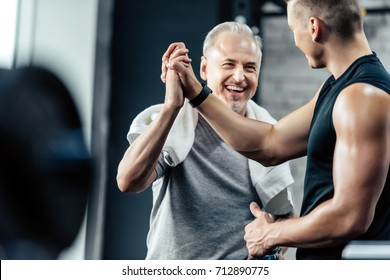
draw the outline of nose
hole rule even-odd
[[[244,71],[243,67],[237,67],[234,71],[233,76],[234,80],[238,83],[243,82],[245,78]]]

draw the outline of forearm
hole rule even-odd
[[[356,225],[359,222],[353,217],[351,217],[347,211],[331,205],[332,199],[319,206],[309,214],[300,218],[294,218],[278,221],[271,225],[267,235],[268,245],[269,247],[281,246],[307,248],[313,248],[335,246],[346,242],[352,239],[361,233]]]
[[[270,142],[273,126],[267,123],[250,119],[242,116],[234,112],[225,104],[215,96],[211,94],[202,104],[197,107],[198,110],[207,121],[226,143],[232,147],[236,151],[241,153],[247,157],[258,161],[266,165],[273,161],[272,150],[270,146],[271,142]]]
[[[117,180],[118,186],[122,192],[138,192],[142,191],[151,184],[155,176],[153,176],[156,165],[160,154],[162,150],[169,132],[180,109],[172,110],[163,109],[159,114],[159,115],[151,124],[134,142],[128,149],[125,154],[118,167]]]

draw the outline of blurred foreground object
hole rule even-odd
[[[84,217],[91,180],[91,160],[85,144],[79,114],[68,90],[58,77],[46,69],[35,67],[29,67],[13,70],[0,70],[0,259],[56,259],[61,250],[71,245],[79,230]]]
[[[390,260],[390,241],[367,240],[365,241],[361,240],[359,241],[353,241],[347,244],[342,253],[342,259],[359,260]]]

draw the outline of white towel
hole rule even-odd
[[[167,164],[173,167],[179,164],[185,159],[193,145],[195,134],[195,129],[198,119],[198,112],[191,107],[187,102],[185,102],[174,122],[163,148],[164,159]],[[134,141],[151,123],[157,117],[163,106],[163,104],[159,104],[150,107],[141,112],[133,121],[130,127],[130,129],[127,135],[127,139],[130,145],[134,142]]]
[[[254,160],[248,159],[250,174],[252,182],[257,192],[265,210],[266,211],[274,215],[282,215],[293,212],[293,202],[290,188],[287,187],[295,182],[291,174],[289,163],[287,162],[274,167],[265,167]],[[249,100],[247,108],[247,117],[253,119],[263,121],[268,123],[275,124],[276,120],[268,113],[268,111],[258,105],[254,101]],[[290,203],[286,203],[286,201],[290,201]]]
[[[274,167],[266,167],[255,161],[248,159],[249,170],[252,182],[258,194],[264,208],[269,213],[275,215],[284,215],[293,211],[291,194],[288,186],[294,182],[290,170],[288,162]],[[179,164],[185,159],[192,147],[195,135],[195,129],[198,119],[198,111],[185,102],[184,106],[180,111],[173,125],[163,148],[164,161],[169,165],[173,167]],[[130,145],[150,124],[157,116],[162,108],[163,104],[159,104],[150,107],[141,112],[133,121],[127,136]],[[259,120],[270,123],[275,123],[276,121],[266,110],[258,105],[254,101],[249,100],[247,106],[247,117],[252,119]]]

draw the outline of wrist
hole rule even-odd
[[[164,103],[164,104],[161,111],[162,112],[166,114],[171,115],[175,117],[177,116],[180,111],[182,107],[183,106],[175,105],[177,104],[172,104]]]
[[[192,87],[188,87],[188,90],[186,91],[186,95],[185,95],[187,99],[191,100],[197,96],[202,89],[203,87],[202,83],[196,81],[194,85]]]
[[[272,223],[268,229],[267,234],[265,237],[265,247],[269,250],[271,250],[277,247],[280,247],[281,245],[278,238],[279,234],[277,232],[279,231],[275,231],[275,224],[277,223]]]
[[[182,99],[169,98],[165,98],[164,103],[164,107],[169,110],[175,111],[175,110],[179,111],[183,106],[185,100],[183,96]]]
[[[200,89],[198,86],[197,89],[198,94],[190,98],[189,102],[191,106],[195,108],[196,107],[200,105],[208,96],[208,95],[212,93],[212,91],[206,84],[202,83]]]

